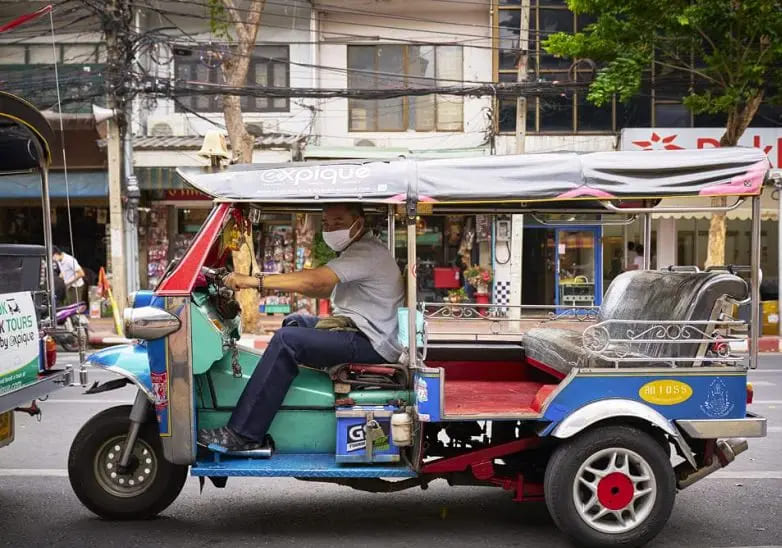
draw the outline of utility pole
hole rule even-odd
[[[121,164],[121,124],[127,126],[123,101],[123,71],[125,52],[118,31],[126,18],[123,11],[128,9],[124,4],[126,0],[109,0],[106,4],[103,18],[107,52],[107,94],[108,106],[115,111],[115,116],[108,121],[107,149],[108,157],[110,241],[111,255],[111,285],[120,316],[127,301],[127,287],[124,220],[122,203]]]
[[[530,16],[530,0],[522,0],[520,14],[519,53],[519,57],[517,69],[517,81],[520,83],[526,81],[527,75],[528,59]],[[525,147],[527,116],[527,97],[521,92],[517,98],[516,127],[515,137],[516,139],[516,153],[521,154],[525,152]]]

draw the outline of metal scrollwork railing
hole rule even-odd
[[[588,326],[582,334],[582,344],[587,353],[582,358],[588,361],[603,360],[614,362],[617,368],[621,362],[652,362],[676,364],[696,362],[705,360],[727,362],[739,362],[744,357],[731,355],[730,343],[746,341],[746,336],[737,335],[733,332],[746,326],[744,321],[732,320],[681,321],[659,320],[607,320]],[[684,345],[692,345],[698,347],[697,351],[683,353],[676,350]]]
[[[421,304],[420,308],[423,313],[425,322],[463,322],[471,320],[483,322],[488,322],[488,335],[520,334],[525,323],[544,324],[551,321],[589,323],[598,321],[599,307],[593,306],[560,306],[459,303],[431,302]],[[464,334],[464,331],[450,331],[446,328],[436,330],[436,335],[451,335]]]

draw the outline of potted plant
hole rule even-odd
[[[457,289],[453,289],[448,291],[448,296],[446,300],[448,302],[456,304],[467,302],[468,298],[466,292],[464,288],[459,288]],[[450,307],[451,313],[455,315],[459,315],[463,312],[462,307],[454,306],[455,307]]]
[[[493,277],[491,269],[477,265],[473,265],[464,270],[464,276],[468,283],[476,289],[475,298],[477,304],[489,304],[489,285],[491,284]]]

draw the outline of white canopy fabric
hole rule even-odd
[[[758,149],[737,147],[697,150],[535,154],[423,160],[405,158],[383,161],[348,161],[344,162],[235,165],[225,169],[203,168],[179,168],[178,173],[195,188],[217,199],[231,201],[286,202],[290,203],[352,201],[383,203],[401,203],[411,198],[417,201],[440,203],[515,202],[634,199],[686,196],[749,196],[759,194],[770,165],[766,155]]]

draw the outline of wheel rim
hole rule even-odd
[[[132,454],[138,464],[132,470],[126,473],[119,473],[118,466],[127,436],[117,436],[106,441],[96,454],[94,461],[94,471],[98,484],[107,492],[114,496],[122,498],[129,498],[137,496],[148,490],[153,484],[158,471],[157,457],[149,444],[139,438],[134,446]]]
[[[594,529],[603,533],[618,534],[630,531],[641,525],[650,515],[656,499],[656,487],[655,476],[649,463],[637,453],[625,448],[607,448],[592,454],[580,467],[575,477],[573,488],[573,498],[576,509],[582,520]]]

